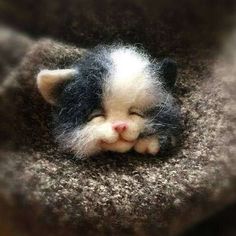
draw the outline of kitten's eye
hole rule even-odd
[[[144,118],[144,113],[141,111],[137,109],[133,108],[134,109],[130,109],[129,114],[130,115],[134,115]]]
[[[103,111],[101,110],[96,110],[92,112],[93,113],[89,115],[88,120],[89,121],[93,120],[95,118],[100,117],[104,117],[105,115]]]

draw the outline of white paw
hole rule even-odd
[[[155,155],[159,152],[160,148],[159,142],[157,137],[145,137],[147,138],[139,139],[137,142],[134,147],[134,150],[139,153],[145,154],[146,153],[150,154]]]

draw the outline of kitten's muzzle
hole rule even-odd
[[[117,121],[112,121],[110,124],[110,128],[111,128],[110,132],[112,132],[111,136],[108,135],[104,137],[101,137],[100,142],[99,140],[99,145],[102,149],[107,150],[120,152],[124,152],[129,150],[134,146],[137,141],[137,138],[139,134],[136,133],[138,132],[133,132],[132,127],[128,121],[122,120],[115,120]]]

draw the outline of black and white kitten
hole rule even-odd
[[[98,46],[93,49],[86,52],[81,59],[70,68],[66,69],[52,70],[42,70],[37,77],[37,83],[39,91],[46,101],[53,105],[53,118],[55,125],[55,129],[56,137],[61,146],[72,151],[79,157],[86,157],[104,151],[126,152],[132,149],[140,153],[145,153],[156,155],[159,151],[163,152],[168,150],[175,146],[181,130],[180,113],[179,107],[172,95],[171,91],[174,86],[176,78],[176,63],[169,59],[165,59],[158,63],[150,58],[147,54],[140,52],[136,47],[119,45],[117,46]]]

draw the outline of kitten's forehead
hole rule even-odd
[[[121,48],[111,52],[111,58],[113,66],[113,76],[115,77],[119,77],[119,80],[125,80],[136,76],[142,73],[145,69],[150,63],[149,60],[146,55],[141,54],[132,49],[128,48]]]
[[[157,94],[155,90],[155,82],[150,72],[150,67],[151,63],[149,59],[146,55],[139,53],[133,49],[127,48],[121,48],[115,50],[111,52],[110,56],[112,63],[112,69],[109,74],[106,83],[104,94],[104,104],[108,106],[114,106],[115,103],[117,107],[118,106],[129,107],[129,106],[146,107],[150,106],[156,99]]]

